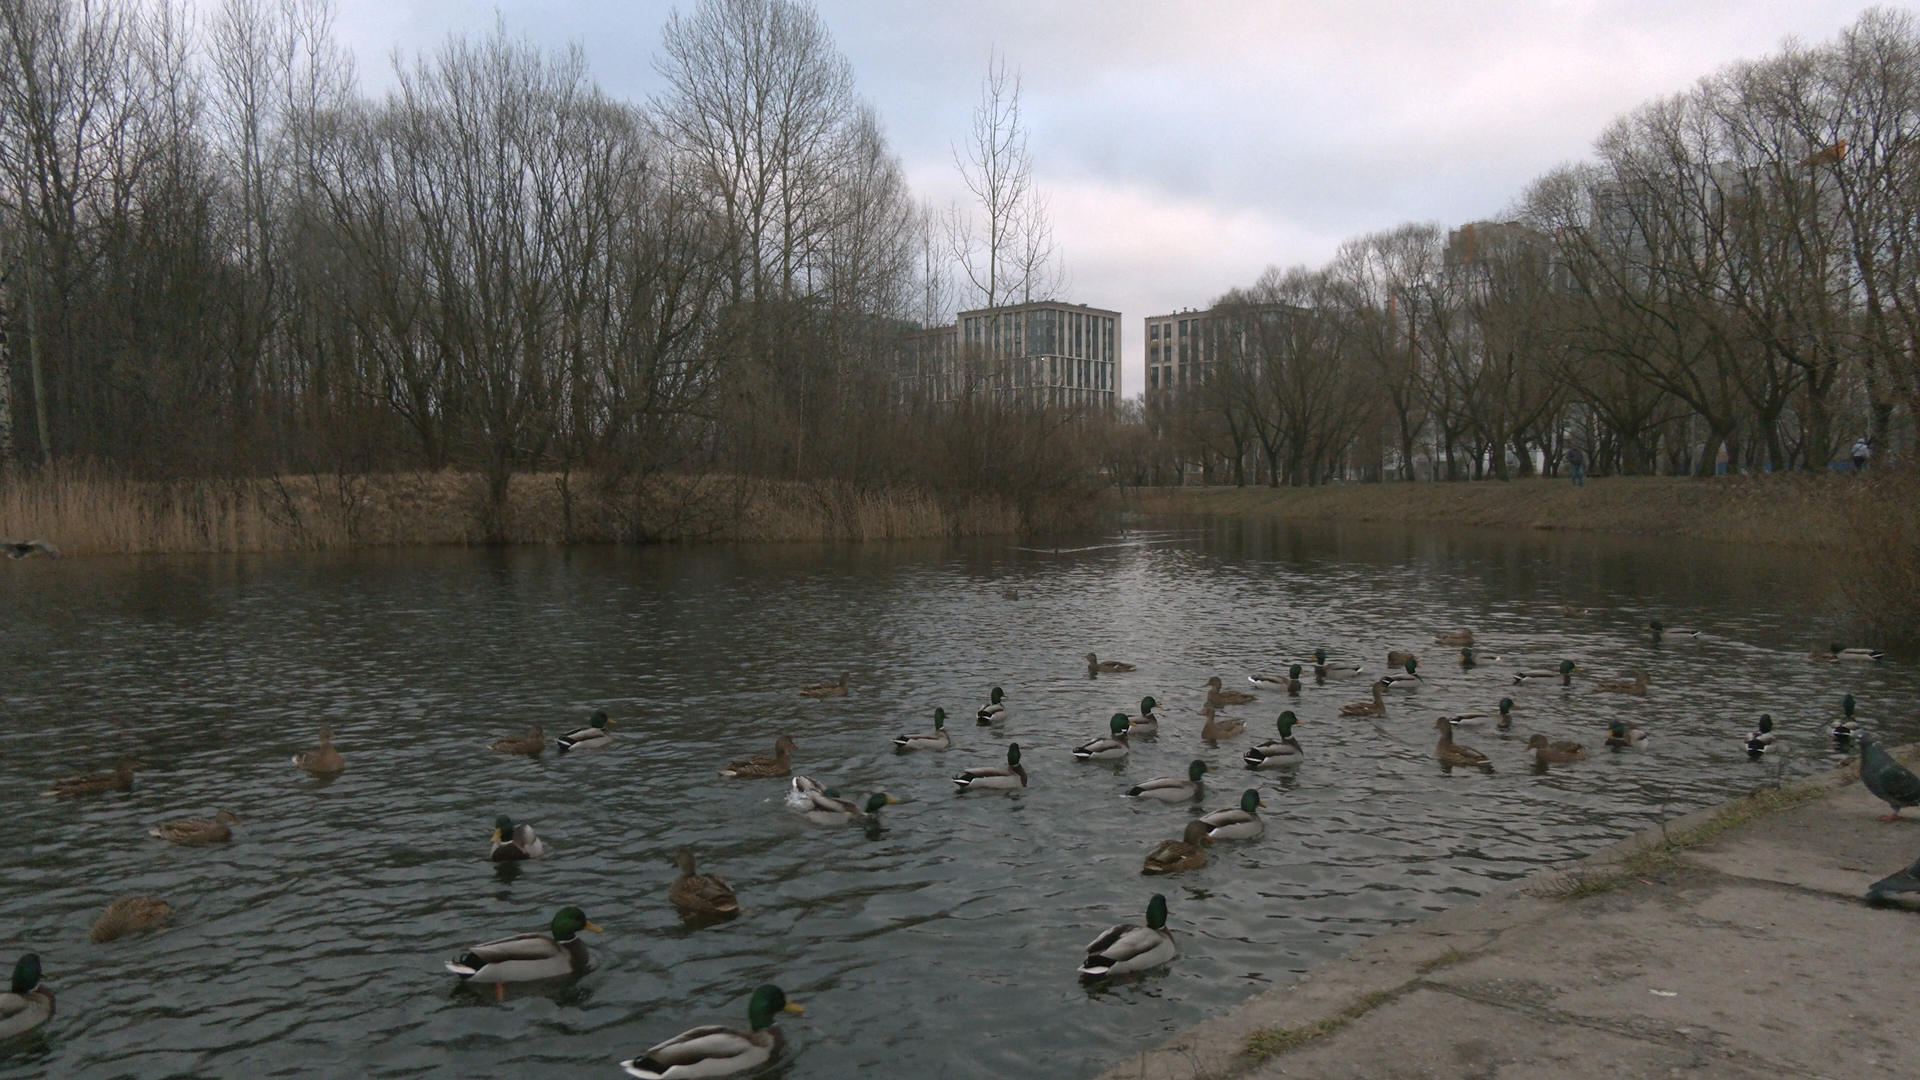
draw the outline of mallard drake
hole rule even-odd
[[[1861,647],[1844,647],[1838,643],[1834,643],[1829,646],[1832,660],[1846,662],[1878,662],[1884,659],[1884,653],[1879,651]]]
[[[1408,651],[1393,650],[1388,653],[1387,664],[1388,669],[1401,669],[1410,661],[1417,662],[1417,655]]]
[[[913,734],[896,736],[893,741],[896,753],[900,753],[919,750],[946,750],[951,744],[950,736],[945,729],[945,714],[943,708],[936,708],[934,712],[934,731],[930,734]]]
[[[1416,688],[1425,682],[1416,670],[1418,661],[1410,659],[1405,662],[1401,671],[1387,673],[1378,681],[1390,689],[1398,688],[1402,689]]]
[[[587,947],[577,936],[580,931],[602,932],[600,927],[588,920],[580,908],[569,906],[558,911],[552,918],[549,934],[522,934],[473,946],[444,966],[464,982],[501,984],[534,981],[583,974],[591,968]]]
[[[1298,722],[1293,712],[1287,711],[1279,715],[1277,723],[1280,738],[1267,740],[1248,749],[1243,758],[1249,768],[1255,769],[1296,765],[1303,760],[1304,751],[1292,734],[1292,729]]]
[[[797,776],[792,779],[791,789],[785,803],[788,807],[818,825],[841,825],[870,819],[877,824],[877,814],[881,807],[899,802],[898,798],[882,793],[871,794],[864,810],[860,804],[840,797],[837,791],[824,788],[811,777]]]
[[[792,754],[798,748],[789,735],[782,734],[775,740],[773,756],[757,756],[735,761],[717,772],[723,778],[770,778],[790,775]]]
[[[780,988],[770,984],[757,988],[748,1005],[749,1032],[715,1025],[695,1027],[620,1063],[629,1075],[647,1080],[726,1076],[753,1070],[771,1060],[781,1044],[782,1035],[774,1020],[779,1012],[803,1013],[801,1005],[788,1001]]]
[[[1647,741],[1648,737],[1644,731],[1622,721],[1615,721],[1610,724],[1605,741],[1607,747],[1617,750],[1640,745]]]
[[[169,903],[157,897],[144,896],[140,897],[123,897],[112,901],[91,928],[90,940],[95,943],[110,941],[129,933],[160,925],[170,917],[172,909]]]
[[[1203,704],[1202,713],[1204,720],[1200,738],[1206,741],[1217,741],[1222,739],[1235,738],[1245,732],[1245,722],[1235,719],[1216,719],[1214,707],[1211,703]]]
[[[1020,749],[1017,743],[1011,743],[1008,749],[1006,767],[973,769],[958,774],[951,779],[961,791],[978,788],[1001,789],[1025,788],[1028,784],[1028,776],[1020,763]]]
[[[1853,738],[1859,732],[1859,724],[1855,717],[1855,701],[1852,694],[1843,696],[1842,703],[1843,717],[1832,725],[1831,734],[1835,740],[1844,742]]]
[[[0,553],[4,553],[9,559],[16,560],[36,556],[59,558],[60,552],[53,544],[41,539],[35,539],[26,541],[0,540]]]
[[[1536,763],[1543,766],[1552,763],[1567,763],[1584,759],[1587,755],[1584,747],[1579,743],[1566,740],[1557,740],[1551,741],[1543,734],[1536,733],[1529,738],[1526,746],[1535,752]]]
[[[1182,839],[1162,841],[1145,856],[1142,873],[1149,875],[1167,874],[1203,867],[1209,861],[1204,847],[1212,842],[1207,827],[1201,820],[1189,820],[1184,830]]]
[[[1476,666],[1477,662],[1471,647],[1463,647],[1460,651],[1459,658],[1460,666],[1464,669],[1470,669]]]
[[[1243,792],[1238,808],[1215,811],[1204,815],[1198,819],[1206,828],[1210,839],[1246,839],[1260,835],[1263,830],[1263,823],[1256,813],[1257,809],[1264,806],[1257,789],[1248,789]]]
[[[1776,737],[1773,731],[1773,723],[1769,714],[1762,714],[1756,730],[1745,740],[1744,747],[1750,759],[1755,760],[1772,751],[1776,744]]]
[[[719,876],[696,874],[694,854],[690,848],[682,848],[675,858],[680,872],[669,891],[669,899],[676,907],[689,914],[731,917],[739,913],[739,905],[733,888]]]
[[[801,688],[798,693],[803,696],[814,698],[822,698],[838,696],[845,696],[848,692],[850,681],[850,672],[842,671],[837,682],[828,682],[812,684]]]
[[[559,736],[556,740],[557,749],[562,752],[603,748],[612,743],[611,731],[618,729],[618,723],[610,720],[604,711],[597,711],[592,714],[588,725]]]
[[[1007,709],[1003,701],[1003,692],[1001,687],[995,686],[991,691],[989,703],[981,707],[977,713],[978,724],[983,726],[1004,720],[1007,714]]]
[[[1084,655],[1087,662],[1089,674],[1114,673],[1123,673],[1135,671],[1135,665],[1116,661],[1100,661],[1094,653],[1090,652]]]
[[[317,747],[299,752],[292,756],[291,763],[312,775],[330,775],[342,772],[345,767],[344,757],[334,748],[330,728],[324,725],[319,730],[319,743]]]
[[[542,753],[545,747],[544,731],[541,723],[535,722],[526,735],[504,737],[489,744],[490,749],[497,752],[531,756],[536,756]]]
[[[1453,739],[1453,726],[1445,718],[1436,720],[1435,726],[1439,733],[1435,754],[1443,769],[1450,769],[1455,766],[1481,768],[1491,772],[1492,767],[1490,759],[1484,754],[1472,748],[1455,743]]]
[[[1249,676],[1248,680],[1255,688],[1286,692],[1290,694],[1298,694],[1301,688],[1302,665],[1295,664],[1290,667],[1288,674],[1284,676],[1258,674]]]
[[[1695,629],[1668,629],[1658,620],[1654,620],[1647,624],[1652,643],[1656,645],[1660,644],[1664,636],[1669,635],[1697,640],[1702,637],[1702,631]]]
[[[1118,760],[1127,756],[1130,751],[1128,739],[1129,719],[1124,713],[1114,713],[1110,719],[1110,736],[1093,739],[1073,749],[1071,753],[1078,761],[1101,760]]]
[[[1464,727],[1482,727],[1490,717],[1490,714],[1473,712],[1453,715],[1447,715],[1440,717],[1456,729]]]
[[[1516,707],[1511,698],[1502,698],[1499,704],[1497,728],[1504,731],[1510,729],[1512,725],[1512,712]]]
[[[1126,797],[1153,799],[1170,802],[1185,802],[1202,797],[1204,793],[1202,777],[1208,770],[1204,761],[1194,760],[1189,765],[1186,778],[1170,777],[1158,777],[1129,788],[1125,793]]]
[[[544,845],[529,824],[515,824],[507,815],[497,815],[491,835],[490,860],[496,862],[505,862],[541,858],[547,853]]]
[[[1433,639],[1435,644],[1448,647],[1471,647],[1475,641],[1472,630],[1464,630],[1442,632],[1435,635]]]
[[[1376,680],[1372,685],[1372,702],[1359,702],[1342,706],[1340,711],[1342,716],[1380,716],[1385,714],[1386,708],[1382,694],[1386,684]]]
[[[1171,934],[1165,927],[1168,910],[1164,895],[1154,894],[1147,908],[1145,927],[1128,924],[1113,925],[1087,945],[1085,960],[1077,972],[1083,979],[1103,978],[1152,969],[1177,958],[1178,952]]]
[[[42,976],[40,960],[37,954],[27,953],[18,960],[13,970],[10,991],[0,995],[0,1041],[4,1041],[32,1030],[47,1022],[55,1013],[55,994],[39,984]]]
[[[1317,649],[1314,654],[1314,673],[1319,680],[1331,677],[1342,678],[1356,676],[1364,672],[1364,667],[1357,664],[1329,664],[1325,648]]]
[[[1129,719],[1130,730],[1143,734],[1157,734],[1159,723],[1159,718],[1153,711],[1157,706],[1156,700],[1150,696],[1142,698],[1140,705],[1140,715]]]
[[[1640,672],[1635,678],[1628,680],[1605,680],[1594,684],[1596,692],[1622,693],[1637,696],[1645,696],[1650,680],[1646,672]]]
[[[91,774],[57,781],[45,792],[49,797],[70,797],[116,790],[130,789],[134,771],[143,766],[137,761],[123,760],[110,772]]]
[[[1572,660],[1563,660],[1557,670],[1550,671],[1538,670],[1516,672],[1513,678],[1515,684],[1544,680],[1559,677],[1562,687],[1571,685],[1571,676],[1577,667]]]
[[[1206,685],[1208,692],[1207,703],[1217,708],[1238,704],[1245,704],[1257,700],[1255,695],[1243,691],[1223,689],[1221,677],[1215,676],[1209,679]]]
[[[232,835],[230,826],[239,822],[240,818],[231,810],[221,809],[211,818],[198,818],[178,819],[164,822],[149,830],[151,836],[184,845],[201,845],[229,841]]]

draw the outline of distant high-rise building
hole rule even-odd
[[[1118,312],[1053,301],[960,312],[954,325],[920,331],[909,338],[898,377],[903,394],[917,394],[934,403],[951,402],[969,394],[985,395],[998,404],[1111,410],[1119,399],[1118,356],[1121,344]]]
[[[1190,310],[1166,315],[1147,317],[1145,321],[1146,345],[1146,392],[1150,396],[1201,381],[1214,359],[1214,351],[1217,345],[1213,332],[1215,312]]]

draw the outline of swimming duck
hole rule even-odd
[[[1470,712],[1456,715],[1449,715],[1441,717],[1455,728],[1483,726],[1491,714]]]
[[[1511,712],[1516,708],[1512,698],[1502,698],[1499,704],[1498,720],[1497,724],[1498,730],[1507,730],[1511,728],[1512,722]]]
[[[1171,934],[1165,927],[1168,912],[1165,895],[1155,894],[1150,900],[1147,910],[1145,927],[1128,924],[1113,925],[1087,945],[1085,961],[1077,971],[1082,978],[1103,978],[1151,969],[1177,958],[1178,952]]]
[[[770,1061],[781,1045],[782,1035],[774,1021],[778,1012],[803,1013],[801,1005],[788,1001],[779,987],[769,984],[757,988],[748,1005],[749,1032],[715,1025],[696,1027],[652,1047],[637,1056],[619,1063],[629,1075],[646,1080],[676,1080],[683,1078],[726,1076],[753,1070]]]
[[[1184,802],[1199,798],[1204,794],[1203,776],[1208,770],[1204,761],[1196,760],[1189,764],[1187,778],[1169,777],[1159,777],[1145,781],[1128,789],[1125,795],[1132,798],[1144,798],[1170,802]]]
[[[45,794],[56,797],[70,797],[116,790],[130,789],[134,771],[141,766],[139,762],[123,759],[112,772],[90,774],[58,781],[51,786]]]
[[[1340,709],[1342,716],[1380,716],[1385,714],[1386,709],[1382,695],[1385,684],[1376,680],[1372,685],[1372,701],[1347,704]]]
[[[1448,769],[1456,766],[1481,768],[1491,772],[1491,761],[1486,755],[1476,750],[1453,742],[1453,726],[1443,718],[1436,720],[1435,728],[1440,732],[1435,754],[1442,767]]]
[[[510,736],[499,739],[489,745],[490,749],[497,752],[533,756],[537,756],[543,752],[545,745],[543,725],[536,721],[525,736]]]
[[[1417,655],[1408,651],[1393,650],[1388,653],[1387,663],[1388,669],[1401,669],[1409,661],[1417,661]]]
[[[231,840],[231,825],[240,822],[239,817],[233,811],[221,809],[211,818],[202,819],[198,818],[178,819],[164,822],[149,830],[149,835],[183,845],[201,845]]]
[[[1159,723],[1159,718],[1153,711],[1157,706],[1156,700],[1150,696],[1142,698],[1140,705],[1140,715],[1129,719],[1130,730],[1144,734],[1157,734]]]
[[[843,670],[837,682],[828,682],[812,684],[801,688],[798,692],[800,695],[818,699],[827,697],[844,696],[848,693],[850,673]]]
[[[1073,749],[1072,756],[1081,761],[1096,760],[1118,760],[1127,756],[1130,751],[1128,740],[1129,720],[1124,713],[1114,713],[1110,719],[1110,736],[1093,739]]]
[[[1858,733],[1859,725],[1855,717],[1855,702],[1852,694],[1843,696],[1842,703],[1843,717],[1832,726],[1831,733],[1835,740],[1844,742],[1851,739]]]
[[[1777,739],[1773,731],[1773,723],[1769,714],[1763,714],[1759,721],[1757,729],[1746,739],[1744,746],[1750,760],[1756,760],[1774,749]]]
[[[1298,722],[1291,711],[1281,713],[1277,722],[1280,739],[1270,739],[1249,748],[1244,756],[1244,760],[1249,768],[1255,769],[1296,765],[1304,759],[1304,751],[1292,734],[1292,729]]]
[[[1643,744],[1648,738],[1645,732],[1625,722],[1614,721],[1609,727],[1605,741],[1605,745],[1612,749],[1618,750]]]
[[[1648,625],[1652,643],[1656,645],[1660,644],[1665,635],[1672,635],[1697,640],[1702,636],[1702,632],[1696,629],[1668,629],[1658,620],[1653,620]]]
[[[1403,670],[1383,675],[1379,681],[1389,689],[1400,688],[1415,688],[1423,684],[1424,680],[1416,673],[1417,661],[1410,659],[1403,664]]]
[[[1473,651],[1470,647],[1463,647],[1460,651],[1460,666],[1464,669],[1470,669],[1476,666],[1476,660]]]
[[[1210,703],[1203,705],[1202,712],[1204,719],[1201,735],[1202,740],[1213,741],[1237,737],[1246,731],[1244,722],[1236,719],[1216,719],[1214,707]]]
[[[1217,675],[1209,679],[1206,685],[1208,690],[1207,703],[1217,708],[1238,704],[1250,703],[1258,699],[1253,694],[1238,690],[1222,689],[1222,680]]]
[[[38,954],[27,953],[18,960],[13,970],[10,991],[0,995],[0,1042],[38,1028],[55,1014],[55,998],[51,991],[40,985],[42,972]]]
[[[1830,650],[1833,660],[1845,662],[1878,662],[1884,659],[1884,653],[1871,649],[1859,647],[1844,647],[1837,643],[1830,644]]]
[[[858,803],[839,797],[835,791],[823,789],[810,778],[796,776],[788,804],[814,824],[828,826],[861,823],[877,828],[879,810],[886,805],[897,804],[900,800],[885,793],[872,793],[864,808]]]
[[[1003,701],[1003,692],[1001,687],[996,686],[991,689],[990,702],[979,709],[977,713],[978,725],[988,725],[1004,719],[1008,713]]]
[[[1513,681],[1517,684],[1554,678],[1558,676],[1563,687],[1571,686],[1571,675],[1577,666],[1570,660],[1563,660],[1556,671],[1543,671],[1537,670],[1516,672]]]
[[[110,903],[102,915],[91,927],[90,940],[95,943],[106,942],[130,933],[162,924],[170,917],[172,909],[169,903],[157,897],[121,897]]]
[[[792,754],[798,748],[790,736],[783,734],[775,740],[773,756],[756,756],[732,762],[726,767],[718,771],[718,776],[726,778],[770,778],[790,775]]]
[[[1264,806],[1257,789],[1248,789],[1243,792],[1238,808],[1215,811],[1204,815],[1197,820],[1205,826],[1211,839],[1246,839],[1260,835],[1263,830],[1263,823],[1256,813],[1257,809]]]
[[[1596,692],[1622,693],[1637,696],[1645,696],[1650,679],[1645,672],[1640,672],[1632,680],[1605,680],[1594,684]]]
[[[610,720],[604,711],[596,711],[591,717],[588,725],[559,736],[556,740],[557,749],[562,752],[577,750],[604,748],[612,743],[611,731],[617,729],[617,723]]]
[[[543,857],[546,853],[543,842],[539,839],[530,825],[513,823],[507,815],[497,815],[491,836],[490,859],[495,862],[516,861]]]
[[[1135,670],[1135,665],[1129,663],[1114,661],[1099,661],[1094,653],[1090,652],[1085,654],[1089,675],[1104,673],[1120,673],[1131,672]]]
[[[675,859],[680,873],[669,890],[669,900],[685,913],[729,917],[739,914],[739,905],[733,888],[718,876],[696,874],[694,854],[690,848],[682,848]]]
[[[1326,652],[1324,648],[1315,650],[1314,657],[1315,661],[1314,670],[1317,679],[1332,677],[1342,678],[1355,676],[1364,672],[1364,667],[1356,664],[1343,664],[1335,665],[1329,664],[1326,658]]]
[[[950,737],[945,728],[945,714],[943,708],[936,708],[934,712],[934,731],[930,734],[902,735],[895,737],[893,742],[896,752],[905,752],[919,750],[945,750],[951,745]]]
[[[1434,644],[1450,647],[1469,647],[1473,645],[1475,640],[1471,630],[1460,630],[1437,633],[1433,638]]]
[[[1026,788],[1028,781],[1027,775],[1020,763],[1020,750],[1017,743],[1011,743],[1007,755],[1007,766],[1003,768],[987,768],[968,770],[951,779],[961,791],[977,788],[1005,789]]]
[[[1207,826],[1197,819],[1188,821],[1182,839],[1162,841],[1151,850],[1145,858],[1142,873],[1149,875],[1167,874],[1203,867],[1209,861],[1204,847],[1211,843]]]
[[[1530,737],[1526,745],[1535,752],[1536,763],[1543,766],[1552,763],[1567,763],[1584,759],[1586,755],[1584,747],[1579,743],[1566,740],[1549,741],[1546,735],[1537,733]]]
[[[326,775],[337,774],[345,769],[344,757],[333,747],[331,730],[323,724],[319,732],[319,745],[312,749],[302,751],[292,756],[291,763],[312,775]]]
[[[569,906],[558,911],[551,920],[550,934],[522,934],[472,946],[453,960],[445,962],[446,969],[466,982],[501,984],[534,981],[586,973],[591,966],[587,948],[577,935],[582,930],[601,933],[601,928],[587,919],[580,908]]]
[[[1256,674],[1248,677],[1248,681],[1256,688],[1298,694],[1301,686],[1302,665],[1293,664],[1286,676],[1263,674]]]
[[[0,553],[4,553],[9,559],[16,560],[36,556],[43,556],[51,558],[59,558],[60,552],[53,544],[41,539],[35,539],[26,541],[0,540]]]

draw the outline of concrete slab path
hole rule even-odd
[[[1639,1077],[1709,1079],[1768,1077],[1920,1078],[1920,995],[1911,979],[1920,969],[1920,913],[1867,906],[1862,898],[1868,883],[1904,868],[1920,856],[1920,816],[1881,824],[1886,809],[1844,771],[1753,800],[1691,814],[1567,867],[1414,925],[1389,932],[1293,985],[1264,994],[1104,1074],[1103,1080],[1194,1080],[1229,1077],[1394,1080]]]

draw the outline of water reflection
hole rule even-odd
[[[793,1045],[779,1075],[1087,1075],[1371,936],[1680,812],[1839,760],[1825,731],[1849,691],[1867,727],[1898,743],[1920,735],[1896,703],[1914,687],[1909,667],[1813,665],[1808,647],[1843,636],[1809,618],[1826,597],[1791,554],[1528,532],[1448,532],[1232,521],[1143,523],[1105,537],[1040,542],[655,550],[377,552],[294,557],[32,561],[0,567],[0,604],[21,647],[0,655],[0,787],[18,842],[0,854],[11,887],[0,898],[8,956],[37,949],[61,1008],[45,1037],[0,1059],[0,1076],[611,1076],[615,1061],[698,1023],[741,1023],[752,988],[773,980],[809,1008],[783,1025]],[[594,972],[555,991],[455,994],[440,965],[470,943],[540,926],[567,903],[595,913]],[[1232,685],[1320,648],[1378,674],[1391,648],[1420,652],[1425,687],[1389,693],[1384,717],[1340,717],[1367,679],[1331,680],[1222,711],[1251,730],[1212,747],[1198,740],[1207,677]],[[811,827],[784,808],[785,780],[717,781],[716,768],[793,733],[795,770],[845,792],[897,794],[879,829]],[[1181,959],[1135,984],[1086,988],[1074,975],[1088,939],[1137,913],[1156,886],[1169,894]],[[1264,836],[1212,848],[1209,866],[1154,884],[1138,874],[1146,850],[1251,785],[1262,789]],[[684,845],[740,892],[742,916],[713,926],[684,923],[666,898]],[[1518,703],[1511,731],[1482,726],[1463,736],[1496,766],[1443,773],[1434,755],[1436,715],[1492,711],[1504,695]],[[601,708],[623,723],[607,749],[521,758],[487,749],[503,733],[572,730]],[[169,929],[93,947],[86,927],[116,895],[164,895],[177,909]],[[1068,751],[1153,694],[1162,724],[1112,767],[1072,762]],[[151,825],[219,805],[246,819],[230,844],[178,849],[145,835]],[[1208,797],[1195,805],[1135,805],[1124,789],[1198,758],[1208,761]],[[121,756],[148,762],[131,791],[56,802],[36,796],[54,779],[110,767]],[[1272,736],[1278,710],[1296,711],[1306,761],[1286,772],[1243,772],[1245,746]],[[536,862],[488,864],[484,835],[500,812],[535,826],[554,854]],[[960,769],[1003,765],[1008,742],[1020,743],[1030,788],[944,797]],[[958,719],[949,751],[894,755],[891,737],[922,728],[935,705]],[[1523,743],[1532,732],[1588,743],[1591,758],[1535,775]],[[326,721],[349,767],[311,779],[287,763]],[[1775,716],[1783,755],[1750,765],[1741,745],[1762,710]],[[1581,665],[1573,687],[1511,684],[1514,669],[1554,667],[1565,656]],[[1470,626],[1487,660],[1463,669],[1433,632]],[[1614,718],[1654,733],[1646,750],[1596,752]],[[1588,680],[1653,674],[1646,699],[1591,692]],[[796,688],[847,669],[849,696],[809,701]],[[988,728],[964,723],[1001,685],[1009,708]],[[1644,627],[1654,617],[1707,634],[1653,644]],[[1138,669],[1086,678],[1086,651]]]

